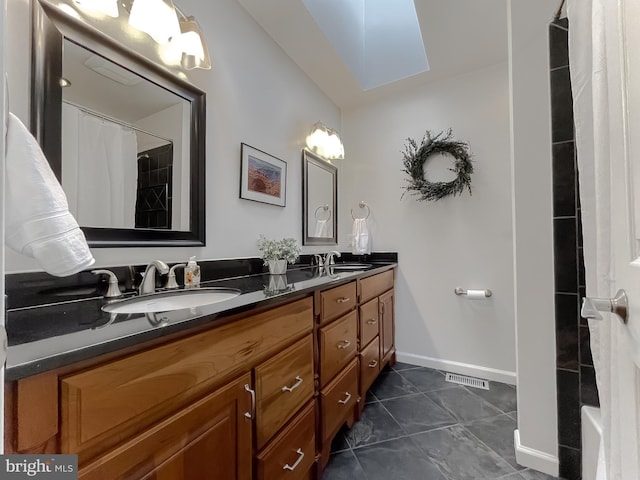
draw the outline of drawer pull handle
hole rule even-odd
[[[351,344],[352,343],[348,340],[345,340],[338,344],[337,348],[339,349],[343,349],[348,348]]]
[[[373,319],[371,319],[367,321],[367,324],[371,325],[375,325],[377,322],[377,320]]]
[[[283,466],[283,470],[288,470],[293,471],[300,463],[303,459],[305,455],[301,448],[298,448],[295,453],[299,455],[299,457],[293,465],[286,464]]]
[[[336,302],[340,304],[348,302],[351,300],[350,297],[341,297],[336,300]]]
[[[378,360],[374,360],[367,365],[371,368],[375,368],[378,364]]]
[[[244,416],[249,419],[253,418],[253,413],[255,412],[256,402],[256,395],[254,390],[250,388],[249,384],[245,384],[244,388],[251,396],[251,412],[245,412]]]
[[[349,392],[345,392],[346,396],[343,400],[339,400],[338,403],[343,404],[344,404],[348,403],[351,397],[351,394]]]
[[[289,387],[290,386],[283,386],[281,390],[283,392],[291,392],[297,388],[302,384],[303,380],[303,378],[299,376],[295,377],[296,382],[293,386]]]

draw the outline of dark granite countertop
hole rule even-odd
[[[83,293],[82,289],[77,289],[81,294],[71,300],[45,304],[10,307],[7,313],[7,328],[9,343],[5,379],[15,380],[40,373],[148,341],[170,334],[191,329],[197,326],[213,323],[229,315],[250,310],[259,305],[278,305],[306,295],[315,290],[328,288],[395,267],[396,263],[386,259],[381,261],[368,260],[370,267],[353,271],[336,270],[332,272],[321,271],[315,267],[297,265],[287,271],[286,278],[276,279],[265,273],[231,276],[201,283],[201,288],[221,287],[237,289],[241,293],[237,297],[214,304],[154,314],[110,314],[100,310],[107,301],[93,292]]]

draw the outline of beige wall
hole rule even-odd
[[[443,81],[429,83],[377,103],[343,113],[343,128],[348,156],[341,171],[343,184],[341,203],[347,214],[341,216],[341,242],[346,245],[346,234],[350,232],[352,221],[347,208],[356,208],[360,200],[367,202],[373,211],[369,219],[375,250],[397,250],[400,254],[396,303],[396,343],[400,360],[507,382],[515,384],[515,370],[510,170],[509,153],[509,93],[507,64],[503,63]],[[435,202],[420,202],[409,194],[402,196],[406,176],[402,171],[402,152],[408,136],[420,142],[427,129],[434,134],[453,128],[455,139],[468,142],[473,155],[472,196],[467,193]],[[489,300],[471,301],[453,294],[456,286],[472,289],[491,289],[494,294]]]
[[[551,0],[531,1],[525,0],[510,0],[510,61],[512,150],[514,233],[516,341],[518,384],[518,431],[516,449],[518,462],[553,475],[558,474],[555,357],[554,279],[553,272],[551,138],[551,116],[550,112],[548,27],[558,2]]]

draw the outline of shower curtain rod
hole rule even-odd
[[[113,118],[85,107],[63,99],[63,102],[76,108],[88,114],[101,119],[106,120],[131,129],[154,137],[168,142],[173,145],[174,141],[172,140],[150,132],[118,119]]]

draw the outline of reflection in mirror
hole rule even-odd
[[[337,168],[320,157],[306,150],[303,150],[303,245],[330,245],[337,244]]]
[[[113,228],[151,228],[181,230],[188,230],[188,207],[182,216],[181,205],[188,205],[188,163],[181,160],[188,159],[190,104],[182,98],[166,90],[65,38],[63,45],[63,66],[62,75],[65,80],[62,95],[62,183],[69,202],[71,212],[82,226]]]
[[[67,15],[44,0],[37,0],[34,5],[33,40],[35,47],[33,67],[32,129],[68,197],[70,210],[84,231],[90,246],[117,246],[204,245],[205,93],[192,85],[80,21]]]

